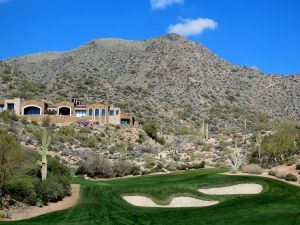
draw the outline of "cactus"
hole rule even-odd
[[[247,118],[245,118],[244,121],[244,130],[246,134],[247,132]]]
[[[228,157],[229,161],[230,159],[231,167],[231,172],[233,173],[237,173],[242,165],[244,164],[246,157],[241,153],[241,149],[237,147],[237,141],[235,141],[235,147],[231,154]]]
[[[42,142],[42,146],[38,149],[38,153],[41,155],[42,159],[39,163],[41,167],[41,172],[42,180],[46,180],[47,178],[47,156],[48,148],[50,144],[51,140],[51,136],[50,136],[45,128],[43,130]]]
[[[258,157],[260,160],[261,156],[261,145],[263,138],[263,136],[262,135],[258,135],[256,138],[256,144],[258,151]]]
[[[207,141],[209,137],[209,124],[207,123],[206,125],[205,138]]]

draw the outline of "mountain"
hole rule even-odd
[[[161,129],[166,133],[177,132],[182,128],[186,129],[200,127],[203,119],[208,120],[213,131],[226,127],[239,128],[246,117],[250,126],[268,118],[278,118],[299,119],[300,111],[300,76],[296,75],[284,76],[265,74],[254,68],[241,67],[232,65],[219,57],[202,45],[188,40],[176,34],[169,34],[164,36],[141,41],[131,41],[116,39],[96,39],[74,50],[63,52],[48,52],[10,59],[0,62],[0,98],[9,97],[42,98],[52,102],[75,96],[80,96],[88,101],[90,97],[97,100],[112,102],[135,115],[140,122],[153,121],[161,125]]]

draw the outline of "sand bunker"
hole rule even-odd
[[[212,195],[231,195],[250,194],[259,194],[263,189],[262,185],[258,184],[253,184],[250,183],[246,184],[240,184],[231,186],[215,188],[203,189],[199,189],[199,191],[205,194]]]
[[[144,196],[123,196],[124,200],[131,204],[135,206],[144,207],[149,207],[168,208],[188,207],[202,207],[214,205],[220,203],[217,201],[206,201],[193,198],[189,197],[177,197],[173,198],[170,204],[166,205],[159,205],[152,201],[152,199]]]

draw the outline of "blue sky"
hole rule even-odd
[[[0,0],[0,59],[18,56],[45,51],[56,51],[67,50],[78,47],[86,42],[96,38],[114,37],[133,40],[140,40],[162,35],[171,32],[177,32],[195,41],[200,42],[229,62],[238,65],[255,66],[264,72],[279,74],[300,74],[300,0],[295,0]]]

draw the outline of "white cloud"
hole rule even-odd
[[[171,24],[168,28],[167,32],[170,33],[176,33],[183,36],[187,37],[189,36],[200,35],[202,34],[204,30],[208,29],[212,30],[216,28],[218,24],[214,20],[206,18],[198,18],[196,19],[182,19],[182,22],[180,23],[174,24],[176,25]]]
[[[3,4],[9,1],[10,0],[0,0],[0,4]]]
[[[168,6],[175,4],[183,4],[184,2],[184,0],[150,0],[151,7],[154,9],[163,9],[167,7]]]

